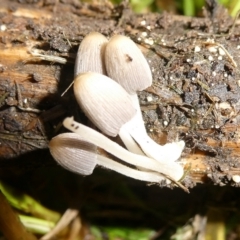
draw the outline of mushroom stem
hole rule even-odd
[[[137,94],[129,94],[131,99],[132,103],[136,110],[136,113],[135,118],[137,118],[140,126],[141,126],[141,130],[144,132],[146,132],[146,130],[143,119],[141,110],[139,100]]]
[[[136,154],[143,155],[145,156],[145,154],[141,149],[139,146],[128,132],[124,131],[121,131],[121,128],[120,131],[118,134],[124,144],[129,151]]]
[[[123,125],[120,131],[122,132],[125,131],[131,135],[135,141],[139,144],[141,148],[147,156],[156,160],[159,162],[173,162],[177,160],[181,155],[183,149],[185,145],[184,141],[183,141],[168,143],[162,146],[153,141],[147,134],[147,133],[140,130],[139,130],[141,127],[138,122],[136,118],[133,118],[132,120]]]
[[[178,164],[173,162],[169,163],[165,161],[156,161],[147,157],[135,154],[128,151],[116,143],[112,141],[100,133],[94,130],[75,121],[74,121],[72,117],[68,117],[63,121],[63,125],[69,130],[78,134],[87,141],[98,146],[103,149],[122,160],[132,165],[141,167],[164,174],[169,176],[176,181],[180,180],[183,175],[183,167]]]
[[[173,162],[177,160],[181,155],[183,149],[185,145],[184,141],[183,141],[168,143],[164,145],[160,145],[150,138],[147,133],[144,124],[141,111],[137,94],[133,94],[135,95],[130,95],[133,105],[137,111],[134,117],[121,128],[121,130],[120,130],[123,135],[127,135],[127,133],[122,133],[125,132],[125,131],[129,133],[140,146],[144,153],[149,157],[157,160],[158,161],[165,160],[163,161]]]
[[[114,171],[131,178],[143,181],[154,183],[159,183],[164,180],[166,180],[166,178],[165,178],[158,173],[154,172],[151,172],[136,170],[126,166],[110,159],[100,155],[97,155],[97,165],[101,166]]]
[[[145,154],[139,146],[132,137],[130,134],[125,131],[121,131],[121,128],[118,134],[123,142],[127,149],[132,152],[141,155],[145,155]],[[129,95],[132,101],[133,105],[136,109],[137,110],[135,116],[133,117],[134,119],[136,118],[139,120],[137,121],[143,121],[142,122],[143,123],[138,125],[142,126],[144,127],[140,130],[143,131],[145,131],[145,128],[143,120],[142,120],[142,116],[140,106],[139,104],[137,95],[136,94],[134,95]]]

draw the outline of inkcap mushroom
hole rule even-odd
[[[152,85],[152,76],[150,68],[144,56],[140,50],[134,42],[129,38],[125,36],[120,35],[116,35],[111,38],[106,46],[105,51],[104,57],[106,66],[107,74],[109,77],[119,83],[130,95],[133,104],[137,111],[136,115],[132,119],[130,122],[128,122],[129,127],[135,126],[136,130],[132,136],[138,143],[147,156],[151,157],[157,160],[161,159],[165,159],[167,161],[176,161],[180,156],[185,145],[184,141],[169,143],[163,146],[159,145],[149,137],[146,131],[143,120],[137,94],[138,91],[141,91],[148,87]],[[171,152],[170,150],[174,146],[176,152]],[[143,136],[140,138],[141,142],[139,142],[139,132]],[[129,146],[126,146],[130,151]]]
[[[139,180],[143,181],[159,183],[165,179],[164,177],[157,173],[153,172],[139,171],[131,168],[112,160],[112,159],[97,154],[97,149],[95,145],[85,141],[78,134],[72,133],[64,133],[58,135],[51,140],[49,144],[50,151],[54,159],[63,167],[73,172],[83,175],[89,175],[93,173],[94,168],[98,165],[103,167],[117,172],[123,175]]]
[[[75,64],[74,76],[76,77],[78,74],[86,72],[95,72],[103,74],[106,74],[105,65],[103,58],[105,50],[106,45],[108,41],[106,37],[101,34],[97,32],[93,32],[85,36],[85,37],[80,44],[76,59]],[[130,151],[131,151],[138,154],[145,155],[143,152],[133,139],[128,133],[127,135],[126,135],[122,138],[126,140],[125,141],[124,143]],[[69,89],[73,83],[67,88]]]
[[[104,59],[103,60],[105,48],[108,41],[108,40],[105,36],[100,33],[96,32],[91,32],[83,38],[78,50],[77,55],[75,62],[74,76],[76,77],[77,75],[81,73],[90,71],[93,72],[97,72],[102,74],[106,74]]]
[[[108,76],[117,82],[130,94],[135,95],[137,91],[141,91],[145,89],[150,86],[151,86],[152,82],[152,74],[148,64],[140,49],[137,46],[131,39],[125,36],[121,35],[115,35],[110,39],[105,48],[104,58],[106,66],[107,74]]]

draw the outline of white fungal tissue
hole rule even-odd
[[[120,146],[101,134],[76,122],[69,118],[64,121],[64,126],[77,134],[83,139],[92,143],[91,148],[75,135],[68,134],[55,139],[50,142],[50,149],[53,156],[59,164],[66,168],[75,172],[91,174],[94,168],[97,164],[126,175],[143,181],[158,182],[168,179],[175,181],[179,181],[183,175],[183,168],[180,164],[176,162],[180,157],[185,145],[185,141],[179,141],[160,145],[155,142],[149,137],[145,128],[138,98],[137,93],[152,85],[152,75],[151,70],[145,58],[140,50],[137,46],[130,38],[120,35],[115,35],[109,40],[101,34],[94,32],[86,36],[80,44],[75,64],[74,94],[79,105],[88,118],[92,121],[94,125],[107,135],[112,136],[119,135],[128,150],[120,147]],[[102,158],[94,152],[95,146],[102,148],[114,155],[123,161],[127,161],[141,170],[137,171],[117,163],[110,159],[109,160]],[[94,160],[88,164],[83,160],[77,160],[75,156],[81,156],[85,154]],[[147,44],[152,45],[154,41],[150,38],[144,38]],[[72,162],[65,162],[70,154],[74,154]],[[66,153],[66,157],[61,158],[61,152],[67,149]],[[141,37],[146,37],[148,32],[143,32]],[[146,21],[144,20],[139,24],[146,25]],[[73,143],[73,148],[68,147],[71,142]],[[152,101],[152,97],[147,97],[148,101]],[[80,142],[79,149],[75,142]],[[86,146],[90,148],[87,151]]]

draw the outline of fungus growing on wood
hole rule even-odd
[[[103,58],[104,53],[106,44],[107,44],[108,40],[105,36],[100,33],[96,32],[91,32],[91,33],[85,36],[82,41],[79,47],[77,55],[75,62],[74,76],[76,77],[79,74],[85,72],[97,72],[102,74],[106,74],[105,66]]]
[[[106,74],[105,65],[104,60],[103,62],[103,57],[105,50],[106,45],[108,41],[102,34],[96,32],[92,32],[85,37],[80,44],[76,59],[75,64],[74,76],[76,77],[78,74],[86,72],[95,72],[103,74]],[[125,140],[125,144],[129,150],[133,152],[138,154],[145,155],[133,139],[129,134],[127,134],[122,138]],[[125,133],[120,133],[123,134]]]
[[[112,160],[112,159],[97,154],[97,147],[93,144],[86,141],[76,133],[64,133],[58,135],[51,140],[49,144],[50,151],[54,159],[63,167],[73,172],[83,175],[90,175],[98,164],[100,166],[115,171],[121,174],[138,180],[145,181],[153,183],[159,183],[165,179],[163,176],[158,173],[154,172],[140,171],[131,168]]]
[[[176,161],[180,156],[185,145],[184,141],[169,143],[163,146],[159,145],[148,136],[144,124],[138,99],[137,93],[152,85],[152,76],[150,68],[142,53],[135,43],[130,38],[120,35],[116,35],[111,38],[106,46],[104,57],[108,76],[120,84],[130,95],[133,105],[137,111],[136,115],[125,125],[131,132],[131,135],[138,144],[139,144],[146,155],[157,160]],[[126,145],[127,148],[132,151],[132,145]],[[134,125],[136,131],[131,131]],[[176,152],[170,152],[173,147]],[[138,137],[141,133],[141,138]]]

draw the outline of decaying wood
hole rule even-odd
[[[78,46],[84,36],[91,31],[98,31],[109,37],[114,34],[124,34],[130,36],[141,48],[149,62],[154,75],[154,84],[139,95],[146,125],[152,138],[161,143],[174,140],[180,138],[186,141],[186,147],[180,161],[185,165],[186,176],[183,181],[186,186],[193,186],[197,183],[211,182],[215,184],[223,185],[228,184],[237,185],[232,179],[232,175],[240,175],[239,106],[240,101],[239,74],[239,47],[238,43],[240,31],[238,24],[232,29],[233,21],[226,13],[225,9],[219,8],[215,16],[205,14],[206,18],[188,18],[171,16],[165,13],[161,15],[153,14],[138,16],[133,14],[124,4],[114,8],[110,3],[100,1],[92,4],[84,4],[71,1],[49,3],[40,0],[37,4],[21,4],[11,1],[1,1],[0,10],[0,176],[6,176],[6,169],[12,169],[21,156],[26,156],[25,162],[29,153],[42,151],[47,148],[48,141],[51,137],[64,130],[61,126],[61,122],[66,115],[73,115],[80,121],[84,123],[85,119],[76,105],[71,89],[63,97],[61,95],[73,79],[73,65]],[[47,159],[51,159],[50,154],[46,153]],[[18,174],[24,169],[23,165],[21,170],[17,170]]]

